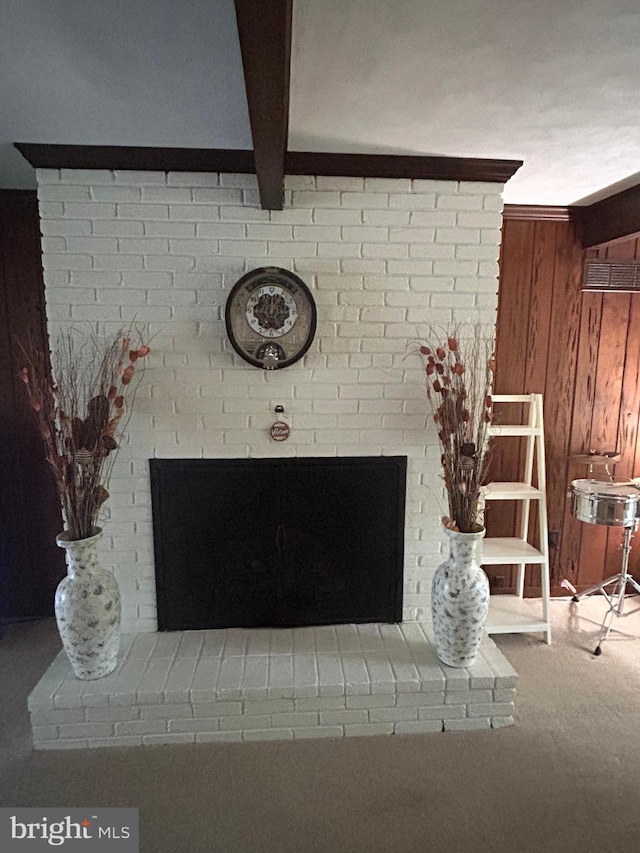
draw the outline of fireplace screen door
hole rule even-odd
[[[354,457],[346,458],[150,460],[159,630],[178,630],[238,627],[286,627],[354,622],[398,622],[402,617],[406,457]]]

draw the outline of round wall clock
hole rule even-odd
[[[226,304],[225,317],[226,327],[230,342],[239,355],[252,365],[266,369],[278,369],[289,366],[301,358],[309,348],[314,338],[317,320],[316,306],[312,294],[303,281],[291,272],[277,267],[256,268],[242,276],[232,288]]]

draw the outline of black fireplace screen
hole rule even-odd
[[[338,458],[150,460],[159,630],[178,630],[236,627],[286,627],[354,622],[399,622],[402,617],[406,457],[342,457]]]

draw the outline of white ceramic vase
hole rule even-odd
[[[432,616],[437,655],[442,662],[453,667],[466,667],[474,662],[484,631],[489,605],[489,581],[477,558],[477,550],[485,533],[484,529],[475,533],[463,533],[444,528],[450,544],[450,557],[437,568],[432,584]]]
[[[65,531],[56,538],[57,545],[64,548],[68,574],[58,585],[55,596],[55,611],[58,628],[63,644],[77,678],[84,680],[91,680],[103,677],[114,670],[117,663],[120,640],[121,604],[119,589],[113,574],[100,566],[97,557],[97,544],[103,531],[97,527],[95,535],[83,540],[70,540]]]

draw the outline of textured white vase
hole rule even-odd
[[[489,605],[489,581],[477,558],[477,550],[485,533],[484,529],[476,533],[463,533],[444,528],[450,544],[450,557],[437,568],[432,584],[432,616],[437,655],[442,662],[453,667],[466,667],[474,662],[484,631]]]
[[[120,642],[121,604],[119,589],[114,576],[99,565],[97,557],[97,544],[102,534],[101,528],[96,528],[96,534],[84,540],[69,540],[66,531],[56,538],[57,545],[64,548],[68,574],[57,587],[55,598],[55,611],[58,628],[63,645],[77,678],[84,680],[98,679],[112,672],[116,667]]]

